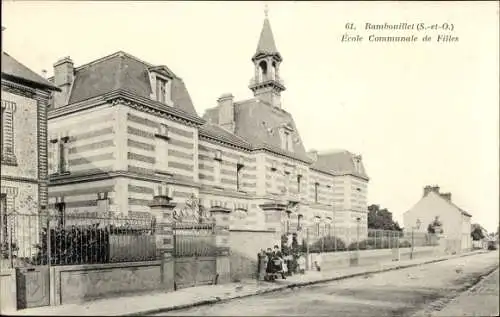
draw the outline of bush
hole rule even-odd
[[[49,260],[49,250],[48,239],[50,233],[50,264],[55,265],[90,264],[109,263],[110,250],[109,235],[130,235],[145,234],[145,229],[136,229],[125,226],[116,227],[111,225],[99,229],[99,223],[94,225],[84,226],[59,227],[48,230],[44,227],[41,234],[41,243],[35,246],[38,250],[37,254],[29,261],[34,264],[47,264]]]
[[[348,246],[348,250],[357,250],[359,247],[359,250],[382,249],[387,249],[392,248],[398,245],[398,239],[396,238],[390,238],[384,237],[386,238],[369,238],[365,240],[359,241],[359,245],[357,242],[353,242]]]
[[[404,248],[411,247],[411,243],[409,241],[405,240],[406,241],[401,241],[399,245],[400,248]]]
[[[310,245],[309,250],[310,253],[326,252],[345,251],[346,247],[345,243],[342,239],[332,236],[326,236],[328,237],[323,237],[321,238],[317,241]]]

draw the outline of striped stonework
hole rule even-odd
[[[255,194],[256,190],[256,160],[245,151],[238,151],[234,149],[213,143],[207,140],[200,140],[198,150],[198,161],[199,179],[201,184],[227,190],[243,192],[251,194]],[[216,152],[220,152],[220,160],[216,156]]]
[[[117,156],[116,145],[115,120],[113,109],[108,106],[104,105],[103,106],[65,117],[58,117],[49,120],[49,153],[48,157],[49,163],[49,175],[58,175],[65,171],[70,174],[84,174],[97,171],[104,172],[109,172],[113,170],[114,163]],[[61,159],[65,166],[65,170],[61,171]]]
[[[335,186],[334,188],[334,178],[336,177],[314,170],[310,170],[309,174],[308,193],[308,200],[312,203],[327,205],[333,204]],[[317,201],[316,198],[316,190],[317,192]]]
[[[116,179],[106,179],[108,180],[61,185],[54,185],[49,187],[48,201],[50,210],[54,210],[59,199],[64,199],[65,205],[65,210],[66,214],[82,216],[89,215],[95,215],[99,217],[103,217],[108,216],[107,212],[116,213],[118,209],[116,201],[116,187],[115,189]],[[100,209],[98,204],[99,194],[101,194],[106,192],[108,200],[108,210],[104,211]]]
[[[190,180],[194,180],[195,144],[194,136],[197,132],[195,128],[162,118],[155,117],[149,114],[131,109],[128,110],[127,117],[127,155],[129,170],[135,171],[141,173],[168,175],[178,175]]]

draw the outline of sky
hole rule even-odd
[[[478,222],[489,231],[496,231],[499,219],[499,15],[497,2],[291,2],[267,2],[270,20],[277,47],[284,59],[280,69],[287,89],[282,95],[283,108],[292,114],[306,148],[321,151],[344,149],[361,154],[370,179],[367,201],[389,209],[402,225],[402,214],[421,199],[424,185],[439,185],[444,192],[451,192],[453,202],[473,215],[472,222]],[[199,115],[216,104],[216,100],[222,93],[231,93],[239,100],[253,97],[248,85],[253,73],[252,56],[255,52],[264,17],[265,2],[216,2],[78,1],[4,1],[2,5],[2,25],[7,28],[2,34],[3,50],[40,74],[44,68],[53,75],[53,64],[62,57],[70,56],[77,66],[121,50],[150,63],[166,65],[184,80]],[[431,35],[432,42],[402,43],[377,43],[365,41],[369,35],[389,35],[388,31],[363,31],[364,23],[385,24],[409,23],[453,24],[453,32],[444,30],[412,31],[393,31],[393,35]],[[364,35],[364,42],[340,42],[344,33]],[[459,38],[458,42],[436,43],[437,34],[452,34]],[[348,22],[355,23],[356,31],[345,29]]]

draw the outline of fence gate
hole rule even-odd
[[[174,233],[175,285],[177,289],[201,285],[214,284],[216,277],[216,266],[215,223],[174,223],[173,229]]]

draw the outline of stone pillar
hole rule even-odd
[[[280,238],[282,231],[281,233],[282,221],[281,223],[282,217],[282,212],[286,210],[286,204],[281,202],[270,202],[259,205],[259,207],[263,210],[265,214],[266,226],[266,230],[275,231]]]
[[[211,215],[215,225],[214,235],[216,254],[216,273],[217,275],[216,282],[218,284],[230,283],[230,246],[229,242],[230,234],[229,230],[230,220],[230,214],[231,210],[223,207],[212,207],[211,211]]]
[[[173,256],[174,248],[173,215],[173,210],[177,204],[172,202],[171,203],[171,198],[167,196],[155,196],[152,203],[150,204],[151,214],[156,218],[155,231],[156,254],[157,259],[161,260],[161,283],[164,290],[174,290],[174,267],[175,265]]]

